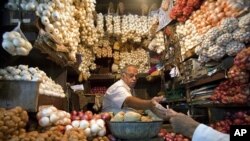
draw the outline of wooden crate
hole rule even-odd
[[[40,83],[31,81],[15,80],[8,80],[4,81],[0,81],[0,107],[7,108],[12,108],[18,106],[20,106],[28,111],[35,112],[37,111],[38,103],[38,96],[39,84]]]
[[[52,105],[61,110],[67,110],[68,105],[67,104],[67,100],[66,98],[62,98],[44,95],[39,94],[39,87],[40,83],[38,82],[31,81],[17,80],[3,80],[5,81],[0,81],[0,107],[7,108],[7,109],[17,107],[15,106],[20,106],[26,110],[30,112],[37,112],[40,105]]]

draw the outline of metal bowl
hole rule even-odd
[[[163,123],[163,121],[142,122],[123,122],[111,121],[107,124],[109,129],[113,136],[120,139],[149,139],[157,136],[160,130]]]

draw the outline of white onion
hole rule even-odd
[[[75,121],[71,121],[73,122],[71,123],[73,127],[78,128],[80,125],[80,121],[78,120],[73,120]]]
[[[89,122],[86,120],[81,120],[80,123],[80,128],[85,129],[89,127]]]
[[[47,117],[42,117],[39,121],[39,125],[43,127],[49,126],[50,124],[49,118]]]

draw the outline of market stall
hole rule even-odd
[[[148,140],[153,141],[192,140],[180,133],[175,133],[168,120],[161,118],[148,110],[137,112],[123,111],[116,113],[102,111],[103,96],[111,85],[121,78],[121,71],[126,65],[130,64],[138,66],[137,84],[135,86],[135,96],[145,100],[149,100],[156,96],[162,95],[166,98],[159,103],[159,108],[171,108],[178,112],[186,114],[198,122],[203,123],[220,132],[228,134],[232,125],[250,125],[250,113],[249,109],[250,99],[249,73],[250,63],[250,3],[246,0],[233,1],[235,0],[212,0],[94,0],[5,0],[1,2],[0,27],[1,38],[0,59],[0,141],[38,140],[69,141],[81,140],[86,141],[103,141]]]

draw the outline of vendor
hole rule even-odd
[[[134,96],[134,87],[137,81],[138,69],[135,65],[126,65],[121,71],[121,79],[116,82],[108,88],[103,98],[103,102],[102,109],[103,112],[114,112],[115,114],[121,111],[127,112],[126,111],[146,110],[150,110],[160,117],[166,113],[165,108],[162,109],[156,108],[159,103],[163,98],[162,96],[158,97],[155,97],[150,100],[146,100],[138,98]]]

